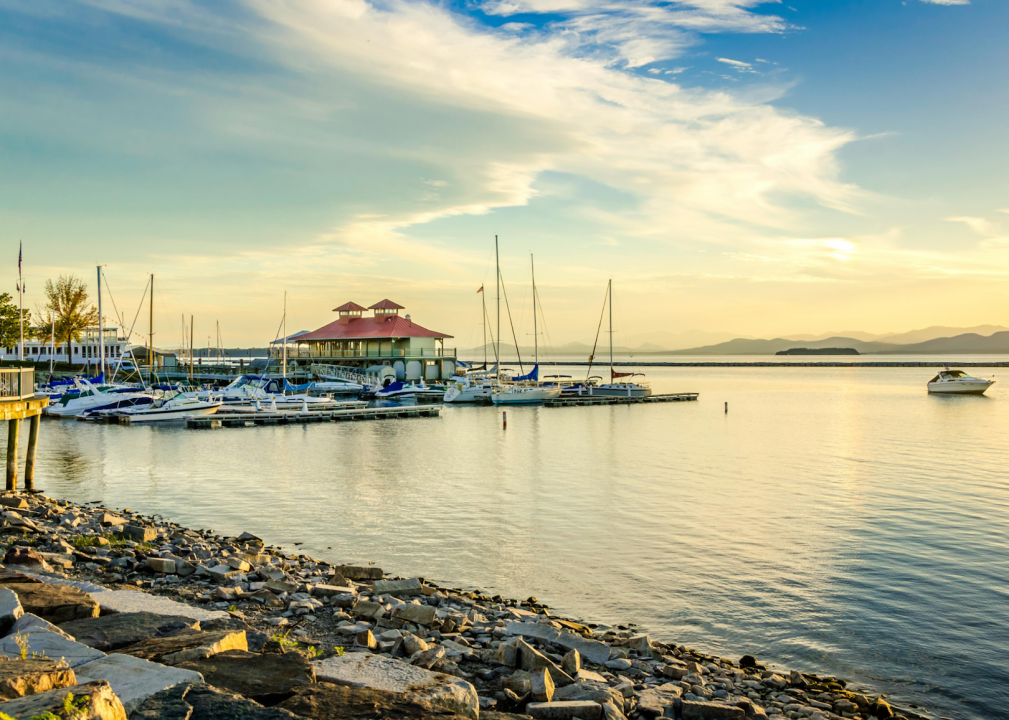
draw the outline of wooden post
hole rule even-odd
[[[40,425],[40,414],[34,414],[30,419],[29,438],[28,443],[24,482],[24,489],[29,492],[34,491],[34,469],[38,437]]]
[[[17,487],[17,460],[18,438],[20,421],[16,419],[10,419],[8,423],[7,464],[6,483],[6,487],[7,491],[16,491]]]

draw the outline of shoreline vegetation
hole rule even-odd
[[[225,538],[211,530],[188,529],[159,517],[9,492],[2,496],[4,569],[0,570],[0,651],[12,660],[0,663],[1,714],[25,720],[49,709],[58,719],[69,701],[103,706],[86,718],[158,718],[182,708],[191,720],[219,718],[464,718],[491,720],[617,720],[771,718],[830,720],[838,718],[926,718],[918,706],[898,707],[876,692],[855,688],[839,678],[770,667],[746,654],[736,661],[654,639],[631,624],[610,627],[562,618],[532,597],[524,601],[441,587],[420,577],[392,578],[375,566],[336,565],[266,544],[251,533]]]

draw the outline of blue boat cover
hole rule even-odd
[[[512,377],[512,381],[522,381],[529,380],[538,381],[538,364],[527,374],[522,376]]]

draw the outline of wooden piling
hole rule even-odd
[[[6,479],[6,491],[17,491],[17,463],[18,439],[20,424],[20,420],[11,418],[8,422],[7,466]]]
[[[34,491],[34,472],[38,437],[40,425],[40,415],[37,414],[30,417],[29,435],[24,480],[24,490],[30,492]]]

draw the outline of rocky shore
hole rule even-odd
[[[130,512],[77,506],[40,495],[0,495],[2,567],[0,587],[0,719],[69,718],[215,720],[219,719],[386,718],[517,720],[615,720],[773,718],[824,720],[842,718],[925,718],[920,709],[896,707],[878,694],[852,691],[844,680],[767,667],[749,655],[734,661],[658,641],[629,627],[586,624],[558,617],[533,598],[520,601],[439,587],[421,578],[390,578],[378,567],[335,565],[269,546],[250,533],[228,538]]]

